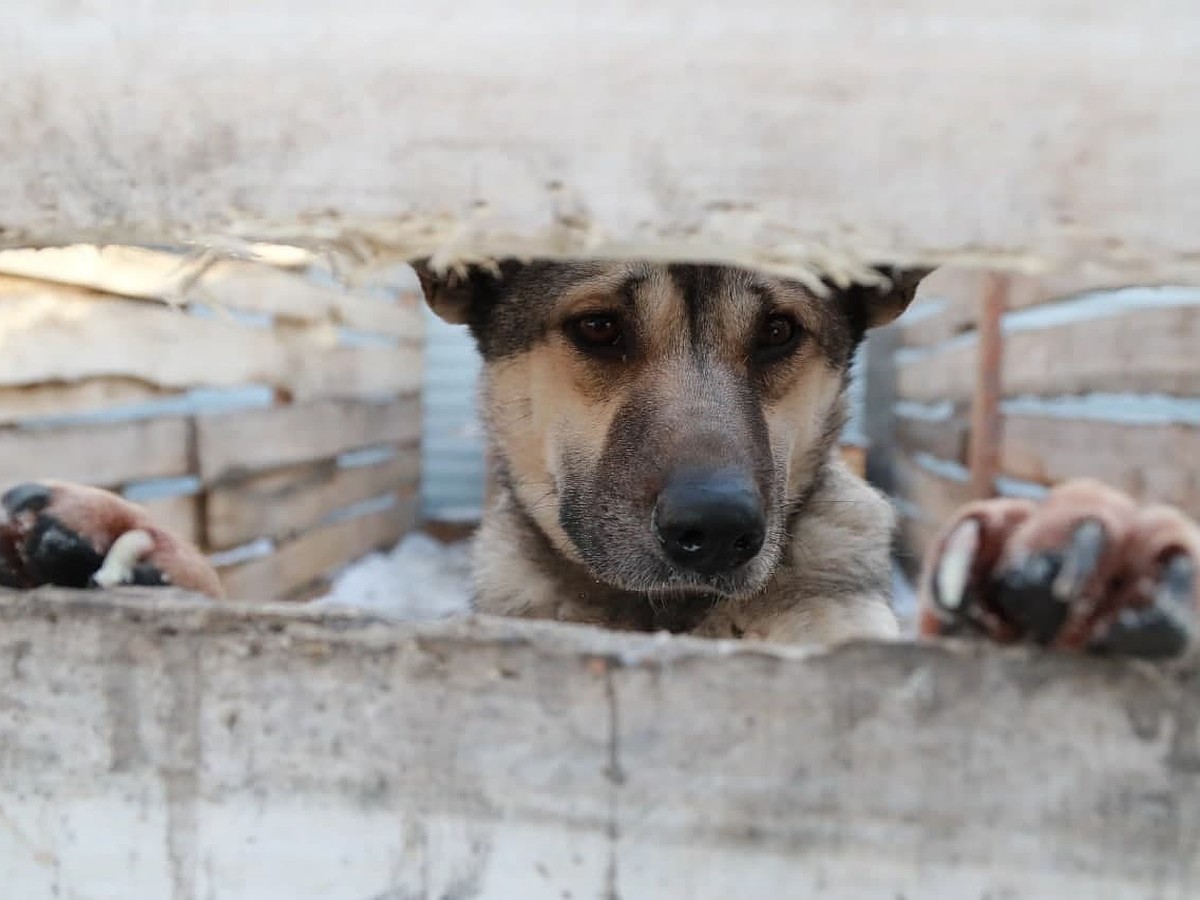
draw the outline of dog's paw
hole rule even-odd
[[[108,491],[70,483],[46,481],[20,484],[0,494],[0,585],[19,588],[53,585],[76,588],[109,587],[121,584],[150,585],[174,585],[220,599],[224,594],[216,572],[196,547],[154,524],[147,510]]]
[[[1058,648],[1153,658],[1177,657],[1189,649],[1195,637],[1195,620],[1200,609],[1200,527],[1180,511],[1166,506],[1140,505],[1125,495],[1092,480],[1072,480],[1056,488],[1041,502],[1012,499],[983,501],[963,507],[932,548],[922,573],[920,629],[923,635],[977,634],[999,642],[1028,641]]]

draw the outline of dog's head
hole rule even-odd
[[[613,587],[686,601],[689,594],[743,597],[764,586],[778,562],[791,515],[803,504],[843,425],[843,393],[853,355],[867,329],[894,319],[910,301],[923,272],[882,271],[888,284],[852,287],[818,297],[799,283],[723,266],[628,263],[508,263],[491,271],[475,267],[463,275],[438,276],[418,263],[426,298],[444,320],[469,325],[484,359],[483,408],[500,476],[514,498],[560,551]]]

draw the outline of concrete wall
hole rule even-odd
[[[0,883],[11,898],[290,900],[301,898],[626,898],[833,897],[1191,898],[1200,879],[1200,738],[1196,674],[960,646],[856,645],[816,654],[652,636],[627,637],[580,627],[487,620],[406,626],[280,607],[217,606],[145,591],[101,602],[95,594],[3,594],[0,617]]]

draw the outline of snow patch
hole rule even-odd
[[[312,602],[317,607],[352,608],[407,621],[424,621],[468,614],[470,610],[469,542],[443,543],[422,532],[408,534],[391,552],[370,554],[343,570],[334,580],[328,593]]]

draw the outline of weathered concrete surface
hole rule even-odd
[[[216,606],[154,592],[130,593],[110,602],[86,594],[40,592],[0,595],[0,883],[11,898],[254,898],[445,898],[1014,897],[1194,897],[1200,880],[1200,695],[1195,673],[958,646],[855,645],[822,654],[608,633],[578,627],[485,620],[412,627],[283,607]]]
[[[1030,267],[1103,261],[1133,283],[1198,276],[1195,223],[1200,217],[1200,65],[1200,31],[1191,0],[854,0],[850,2],[635,0],[583,5],[550,0],[379,3],[374,0],[189,0],[76,0],[5,4],[0,13],[0,160],[0,244],[232,236],[330,241],[371,258],[425,254],[625,255],[723,260],[786,269],[808,262],[832,266],[868,257],[972,261]]]

